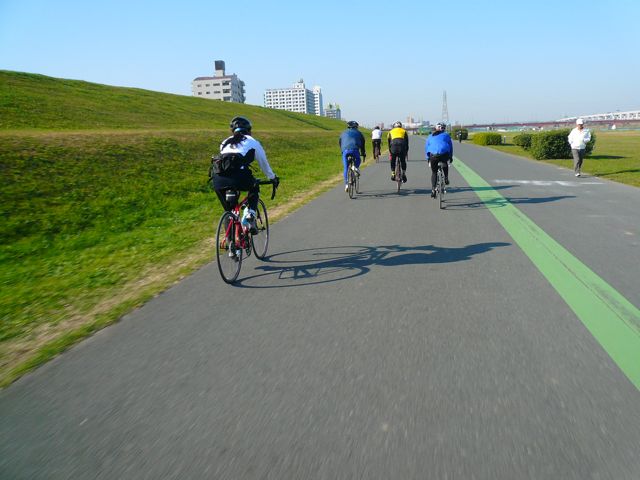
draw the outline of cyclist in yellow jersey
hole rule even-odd
[[[406,171],[406,159],[408,154],[409,146],[408,134],[404,128],[402,128],[402,123],[398,121],[393,124],[393,128],[389,132],[387,137],[390,155],[391,169],[391,180],[396,181],[395,174],[396,161],[401,161],[402,177],[402,181],[407,182]]]

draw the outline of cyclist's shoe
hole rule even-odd
[[[254,235],[258,234],[258,230],[256,221],[256,217],[254,214],[249,220],[249,230],[250,234]]]
[[[445,185],[449,185],[450,183],[448,178],[445,178]]]
[[[354,166],[352,166],[352,170],[354,171],[357,176],[360,176],[360,172],[358,168]]]
[[[248,229],[251,234],[257,234],[258,231],[256,225],[256,212],[252,210],[247,208],[244,213],[242,218],[241,223],[244,228]]]
[[[405,183],[407,182],[407,178],[405,173],[403,173],[402,176],[402,182]]]
[[[395,172],[391,172],[391,181],[395,181],[396,180],[395,176]]]
[[[348,184],[345,184],[344,188],[345,192],[347,192],[349,187]]]
[[[431,198],[436,198],[436,192],[437,191],[433,190],[431,192]]]

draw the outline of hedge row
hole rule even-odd
[[[529,150],[534,158],[539,160],[544,159],[568,159],[572,158],[571,148],[568,142],[568,136],[571,130],[569,129],[552,130],[531,135],[529,148],[525,148],[524,145],[520,145],[526,150]],[[591,140],[586,144],[585,155],[589,155],[595,146],[596,136],[592,131],[591,136]]]
[[[517,134],[513,139],[513,143],[521,147],[525,150],[529,150],[531,146],[532,134],[528,133]]]
[[[462,138],[460,139],[465,140],[469,139],[468,138],[468,129],[458,126],[454,126],[452,129],[451,134],[451,138],[454,140],[458,140],[458,132],[461,132]]]
[[[481,145],[502,145],[502,135],[498,133],[484,132],[474,134],[472,139],[474,144]]]

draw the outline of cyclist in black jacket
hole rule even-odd
[[[222,169],[219,173],[213,173],[212,180],[214,189],[224,209],[230,212],[231,206],[225,201],[225,192],[230,189],[248,191],[248,200],[249,208],[244,212],[243,223],[254,229],[255,216],[259,198],[259,187],[249,165],[256,159],[261,170],[277,187],[279,183],[279,179],[272,170],[262,146],[259,142],[251,136],[252,123],[245,117],[238,116],[231,119],[230,126],[232,135],[223,141],[220,146],[220,154]]]

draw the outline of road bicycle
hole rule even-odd
[[[219,271],[223,280],[230,284],[237,280],[244,256],[250,256],[252,251],[259,260],[265,260],[269,242],[269,225],[267,209],[262,199],[259,199],[255,217],[255,230],[242,225],[241,221],[244,211],[248,206],[248,195],[238,204],[239,190],[230,189],[225,192],[225,200],[232,209],[223,213],[219,221],[216,233],[216,258]],[[255,184],[260,185],[272,184],[271,200],[275,197],[276,187],[272,180],[258,180]]]
[[[394,172],[395,180],[397,184],[397,192],[399,192],[401,188],[402,183],[402,172],[400,156],[396,158],[396,163]]]
[[[381,154],[380,147],[380,143],[379,141],[375,141],[373,147],[373,155],[376,162],[377,163],[379,163],[380,155]]]
[[[444,208],[443,203],[444,205],[444,197],[446,193],[445,177],[443,168],[447,163],[443,161],[438,161],[437,179],[436,186],[436,194],[438,198],[439,202],[439,208],[442,209]]]
[[[357,170],[355,166],[355,156],[352,154],[347,154],[347,193],[350,199],[354,198],[356,193],[360,193],[359,188],[359,179],[360,175]]]

